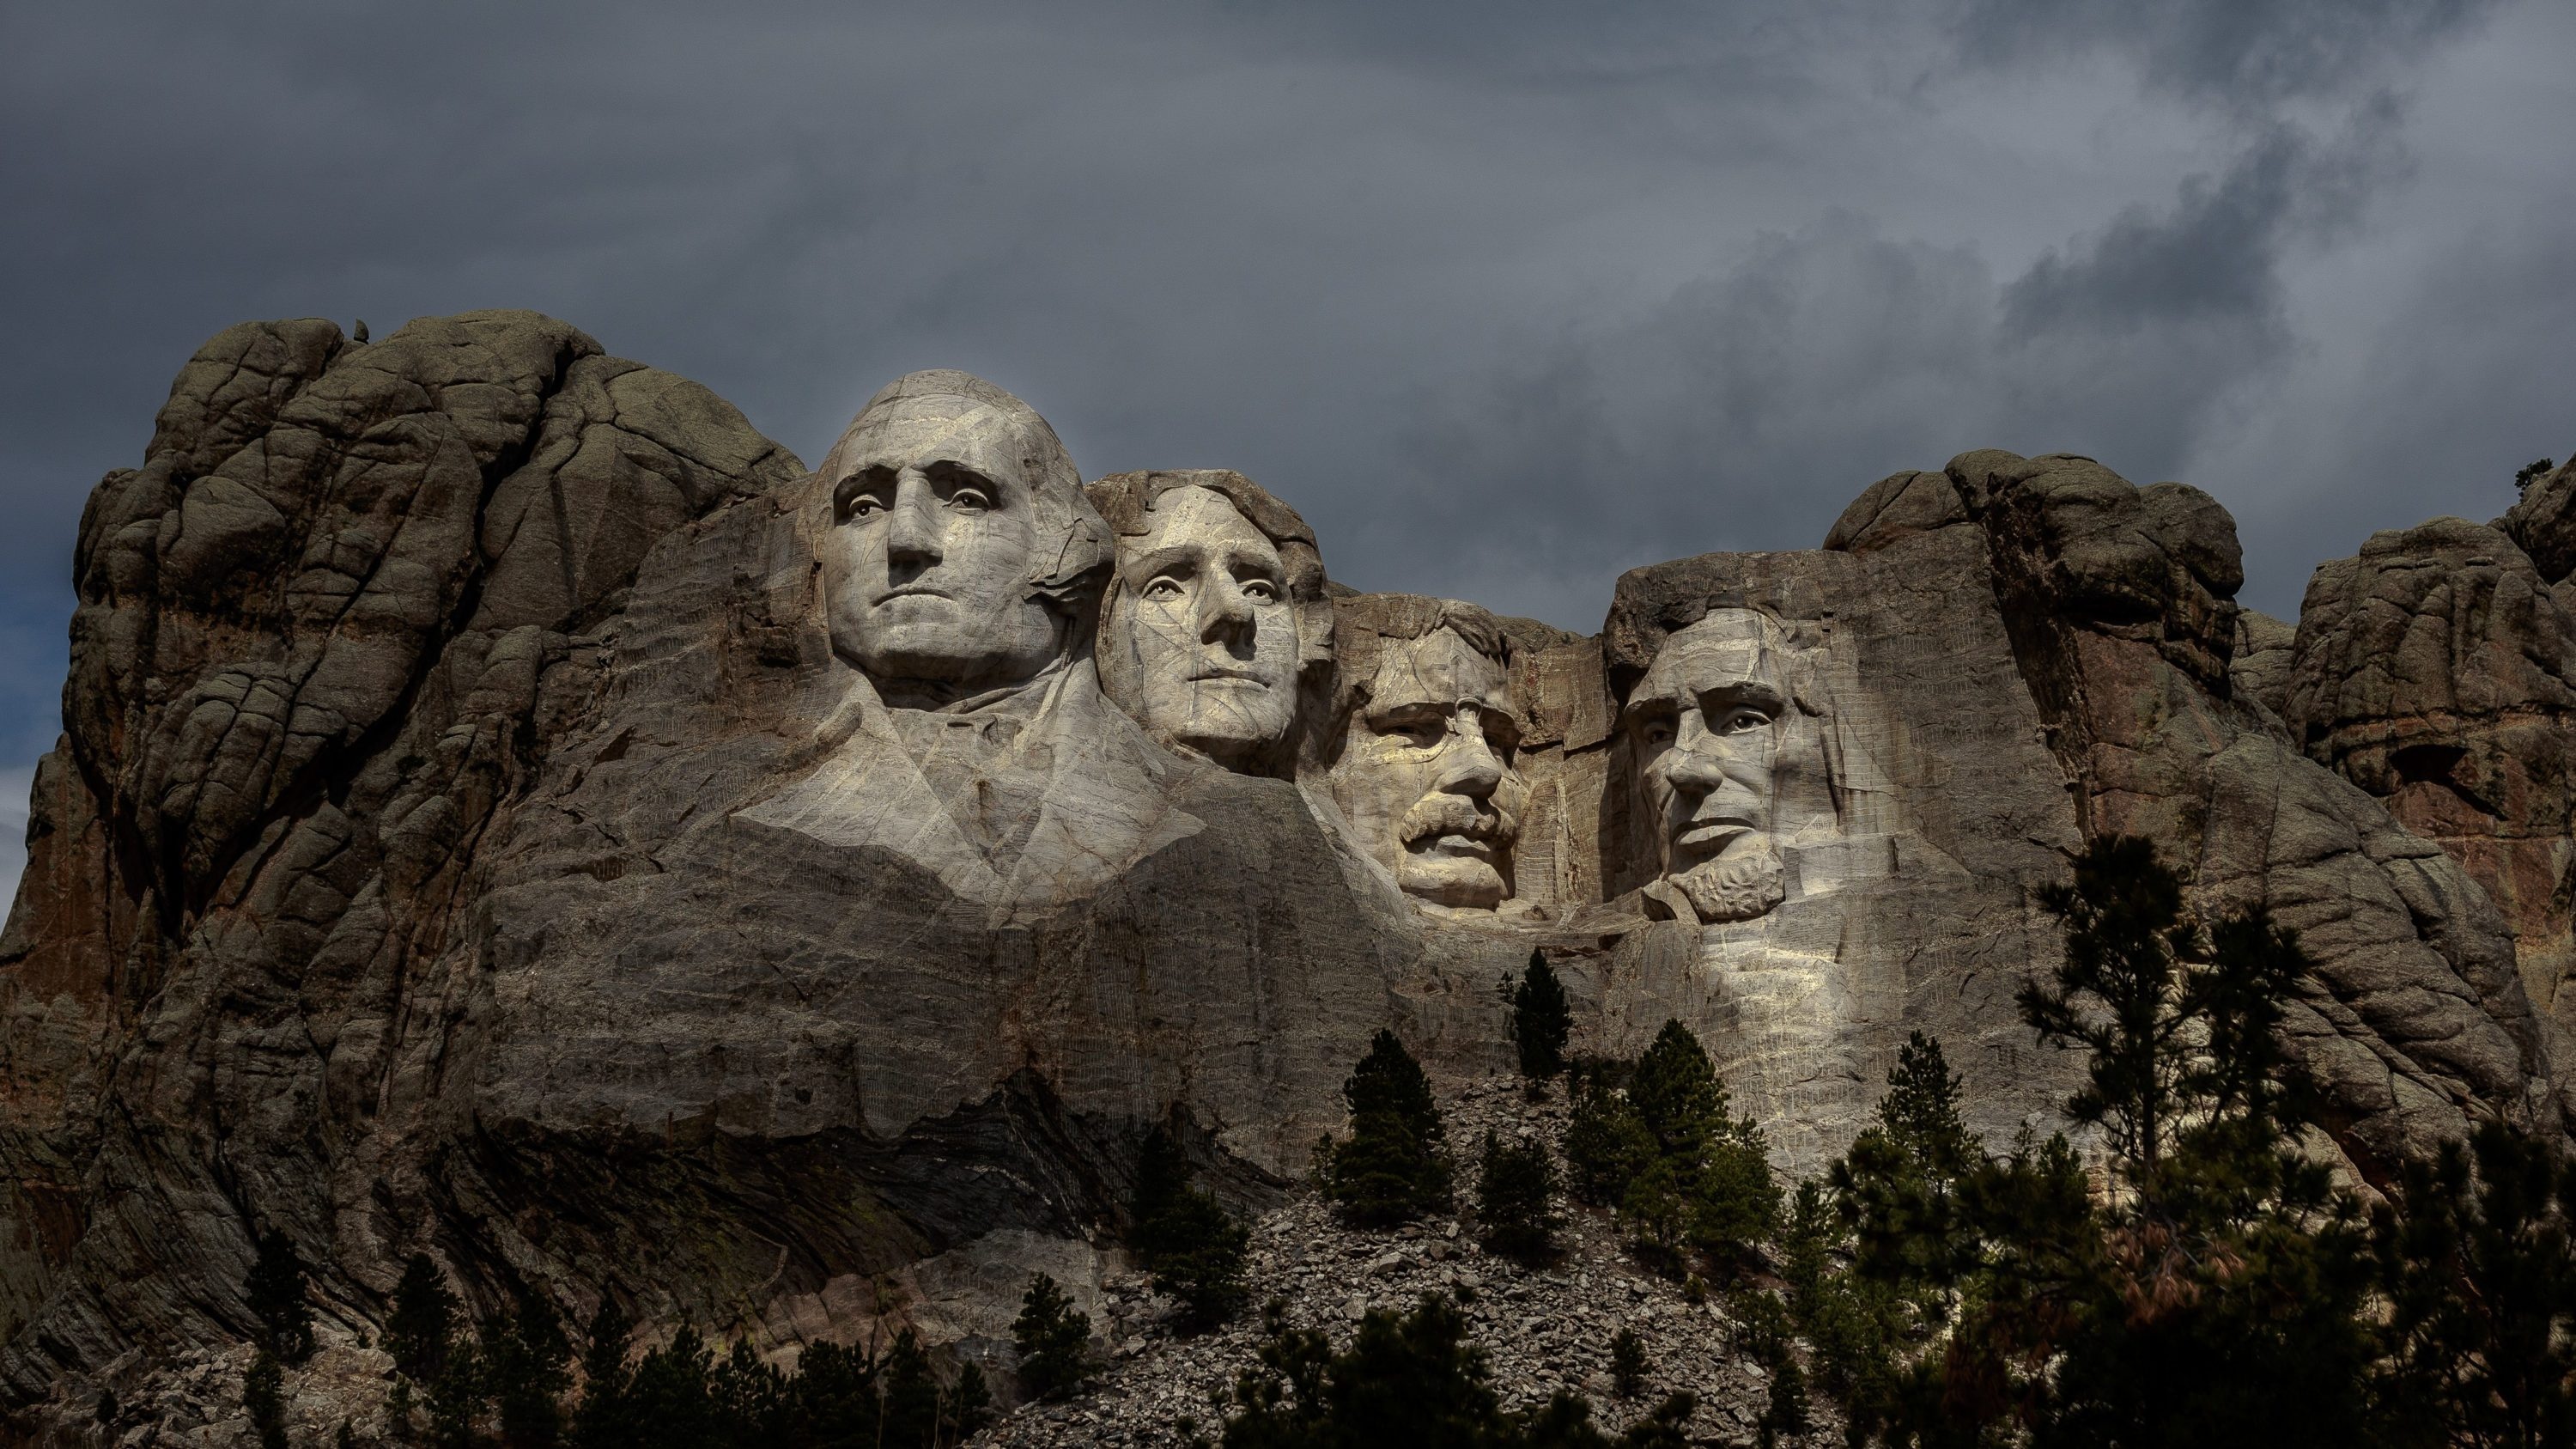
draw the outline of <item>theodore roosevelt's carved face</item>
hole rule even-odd
[[[1791,706],[1784,673],[1786,645],[1776,623],[1752,610],[1720,609],[1667,639],[1633,693],[1625,716],[1646,814],[1656,838],[1662,877],[1683,891],[1704,921],[1741,919],[1764,913],[1781,899],[1779,859],[1772,846],[1775,772],[1785,711]]]
[[[969,398],[931,394],[896,398],[864,413],[824,461],[831,513],[821,553],[831,637],[835,651],[877,680],[933,681],[967,689],[1013,684],[1039,672],[1065,648],[1063,618],[1031,584],[1042,567],[1039,480],[1027,476],[1024,423],[1002,407]]]
[[[1351,710],[1329,784],[1360,845],[1392,870],[1401,889],[1422,900],[1445,907],[1492,910],[1512,894],[1512,852],[1529,791],[1513,765],[1518,733],[1502,665],[1473,648],[1454,630],[1441,626],[1415,641],[1387,639],[1363,706]]]
[[[1134,712],[1150,732],[1232,767],[1279,745],[1295,721],[1301,656],[1298,613],[1289,601],[1287,571],[1278,547],[1222,493],[1204,487],[1180,487],[1162,494],[1147,511],[1148,531],[1119,539],[1118,585],[1104,648],[1125,651]]]

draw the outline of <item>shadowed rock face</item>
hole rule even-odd
[[[2565,604],[2524,547],[2547,532],[2545,479],[2501,531],[2442,521],[2321,571],[2297,634],[2234,606],[2242,570],[2226,513],[2182,484],[2136,488],[2087,459],[1977,453],[1871,486],[1815,552],[1712,555],[1631,571],[1592,638],[1409,594],[1327,597],[1321,550],[1291,509],[1235,473],[1127,474],[1081,491],[1050,430],[1018,401],[958,373],[906,378],[814,475],[707,392],[529,313],[426,319],[369,346],[316,321],[233,328],[183,371],[142,466],[103,481],[83,522],[65,738],[37,772],[28,870],[0,955],[0,1392],[33,1423],[151,1380],[172,1350],[239,1336],[253,1225],[281,1226],[313,1265],[325,1340],[375,1331],[404,1257],[429,1251],[481,1308],[534,1289],[577,1318],[612,1294],[641,1317],[792,1343],[906,1321],[967,1353],[990,1350],[1033,1267],[1088,1294],[1146,1122],[1171,1122],[1230,1199],[1266,1201],[1299,1172],[1369,1034],[1390,1022],[1442,1073],[1506,1063],[1497,979],[1546,949],[1576,1002],[1579,1049],[1635,1052],[1672,1015],[1694,1025],[1789,1169],[1808,1170],[1849,1140],[1907,1030],[1935,1031],[1966,1075],[1972,1124],[1998,1137],[2063,1098],[2074,1063],[2033,1048],[2010,999],[2059,949],[2033,898],[2088,831],[2143,831],[2191,867],[2204,909],[2268,904],[2320,959],[2291,1029],[2336,1093],[2336,1141],[2370,1175],[2491,1108],[2555,1124],[2566,932]],[[1262,688],[1189,688],[1203,663],[1240,657]],[[903,595],[947,566],[974,585]]]

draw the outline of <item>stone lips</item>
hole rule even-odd
[[[1080,1280],[1088,1230],[1118,1212],[1139,1124],[1173,1119],[1228,1197],[1265,1202],[1298,1171],[1368,1033],[1391,1020],[1443,1072],[1503,1065],[1497,980],[1542,946],[1568,979],[1588,1048],[1633,1052],[1669,1014],[1692,1020],[1793,1167],[1847,1140],[1905,1030],[1941,1034],[1990,1136],[2050,1110],[2072,1073],[2013,1019],[2011,993],[2057,949],[2030,896],[2089,830],[2146,830],[2191,864],[2206,906],[2269,903],[2322,963],[2292,1029],[2337,1093],[2337,1143],[2366,1175],[2487,1109],[2556,1122],[2565,898],[2566,811],[2542,736],[2560,727],[2566,613],[2518,540],[2552,538],[2546,479],[2501,532],[2402,540],[2319,582],[2295,637],[2233,605],[2242,570],[2227,515],[2197,489],[2132,486],[2087,459],[1979,453],[1865,491],[1817,552],[1706,556],[1631,572],[1595,639],[1503,619],[1519,810],[1506,909],[1423,911],[1352,841],[1313,769],[1238,770],[1165,748],[1100,692],[1081,640],[1001,699],[900,697],[838,662],[818,562],[831,488],[710,395],[530,313],[427,319],[368,347],[310,321],[233,328],[183,371],[142,468],[103,481],[83,522],[65,739],[37,773],[29,867],[0,955],[0,1379],[35,1417],[142,1374],[152,1352],[241,1333],[251,1224],[278,1224],[313,1263],[325,1337],[372,1331],[403,1257],[429,1250],[482,1307],[529,1286],[580,1316],[611,1292],[649,1321],[692,1320],[782,1345],[902,1318],[984,1352],[994,1304],[1027,1262]],[[1773,620],[1796,660],[1775,772],[1779,905],[1721,925],[1657,918],[1627,707],[1665,641],[1721,609]],[[2403,659],[2408,687],[2381,687],[2363,661],[2434,617],[2457,644]],[[1376,595],[1334,606],[1350,617],[1425,607]],[[2479,582],[2426,593],[2400,582],[2464,569]]]

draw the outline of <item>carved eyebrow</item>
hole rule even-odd
[[[1697,703],[1704,710],[1749,706],[1777,715],[1788,705],[1788,699],[1783,692],[1763,681],[1739,680],[1717,685],[1696,692]]]
[[[1003,503],[1002,490],[996,481],[977,469],[952,459],[937,459],[921,466],[921,471],[930,482],[944,493],[965,487],[979,488],[991,494],[991,502],[998,507]]]
[[[1150,578],[1166,572],[1195,572],[1199,562],[1199,552],[1187,545],[1177,544],[1156,549],[1139,556],[1131,568],[1124,570],[1137,578]]]
[[[876,490],[890,484],[895,478],[894,470],[882,463],[857,469],[840,479],[833,487],[832,504],[836,517],[845,514],[860,493]]]

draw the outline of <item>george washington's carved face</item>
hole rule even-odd
[[[831,514],[821,553],[831,637],[836,652],[876,679],[933,681],[968,689],[1015,683],[1039,672],[1066,648],[1064,620],[1031,581],[1052,560],[1038,558],[1042,532],[1037,480],[1028,476],[1023,422],[1001,407],[970,398],[933,394],[895,398],[865,412],[836,445],[823,464]]]
[[[1529,792],[1513,763],[1518,736],[1503,665],[1474,649],[1453,629],[1442,627],[1411,641],[1387,640],[1362,706],[1351,711],[1328,782],[1360,845],[1392,870],[1401,889],[1421,900],[1446,907],[1491,910],[1512,894],[1512,853]]]
[[[1295,720],[1301,656],[1298,613],[1289,601],[1287,569],[1277,546],[1220,491],[1184,486],[1162,494],[1147,511],[1148,532],[1119,539],[1118,579],[1104,649],[1124,651],[1133,711],[1150,732],[1232,767],[1281,744]]]
[[[1784,669],[1786,645],[1775,622],[1751,610],[1720,609],[1667,639],[1632,695],[1625,716],[1646,817],[1655,835],[1662,877],[1687,894],[1703,920],[1739,919],[1765,912],[1780,899],[1780,864],[1770,840],[1774,819],[1774,778],[1785,713],[1791,706]]]

